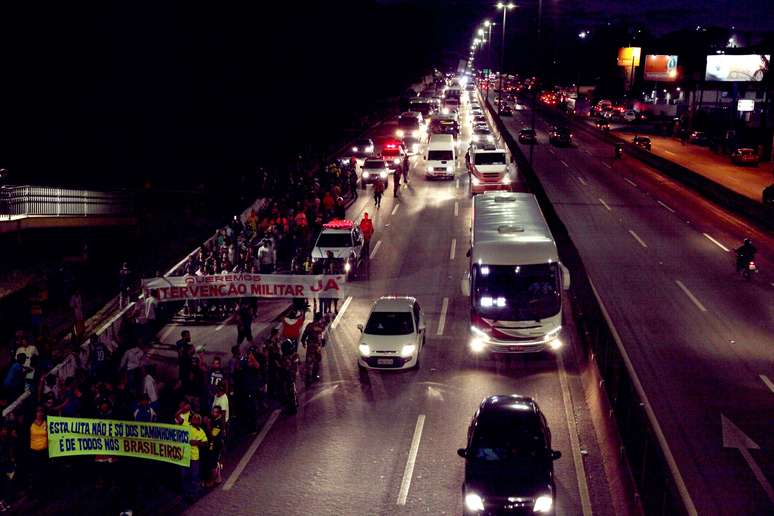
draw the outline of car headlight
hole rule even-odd
[[[502,180],[502,184],[507,185],[511,184],[511,179],[508,175],[504,176]]]
[[[396,131],[396,135],[398,138],[402,138],[404,135],[405,134],[403,130],[401,129],[397,129]]]
[[[385,171],[381,171],[379,175],[380,175],[380,178],[385,179],[387,178],[387,172]]]
[[[348,260],[344,265],[344,269],[345,273],[349,272],[351,269],[351,265]]]
[[[413,344],[403,345],[401,352],[401,357],[406,358],[411,357],[414,353],[416,350],[416,345]]]
[[[399,165],[401,161],[400,158],[394,158],[393,161],[393,163],[397,165],[398,163]]]
[[[358,152],[358,147],[354,146],[352,148],[352,152]]]
[[[474,186],[478,186],[480,184],[480,180],[477,177],[473,176],[471,177],[471,181]]]
[[[370,346],[367,344],[363,343],[358,346],[359,351],[362,356],[366,357],[370,356]]]
[[[418,130],[413,130],[411,134],[412,136],[412,137],[416,138],[419,137],[420,131]]]
[[[549,495],[542,495],[537,498],[533,508],[533,512],[538,513],[547,513],[551,511],[553,503],[553,498]]]
[[[366,146],[365,152],[369,153],[373,152],[374,148],[372,145],[367,147]]]
[[[432,166],[428,166],[427,168],[427,172],[433,172],[433,168]]]
[[[478,495],[474,493],[468,493],[465,497],[465,504],[466,508],[470,511],[484,511],[483,499]]]
[[[442,113],[445,114],[449,114],[449,109],[447,108],[443,108]]]
[[[367,171],[363,171],[362,176],[365,180],[366,179],[370,177],[370,173]]]
[[[452,166],[447,166],[446,168],[447,172],[452,172],[453,170]]]

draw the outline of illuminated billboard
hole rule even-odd
[[[644,79],[655,81],[674,81],[677,77],[677,67],[678,55],[646,55],[644,70]]]
[[[751,81],[758,82],[762,81],[770,60],[770,55],[760,55],[756,54],[740,55],[730,55],[721,54],[717,55],[707,55],[707,61],[705,79],[707,81],[736,82],[747,82]]]
[[[754,110],[755,102],[753,99],[738,99],[737,111],[742,112],[750,112]]]
[[[624,48],[619,48],[617,62],[618,66],[638,67],[640,65],[641,47],[622,47]]]

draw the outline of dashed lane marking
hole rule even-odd
[[[695,305],[700,311],[705,312],[709,311],[704,306],[688,288],[679,280],[675,280],[675,282],[678,286]]]
[[[454,206],[454,216],[458,216],[459,214],[459,202],[457,201],[455,201]]]
[[[769,379],[767,375],[763,374],[758,375],[762,381],[769,389],[773,394],[774,392],[774,383]]]
[[[599,198],[598,199],[603,206],[609,211],[612,211],[611,207],[603,200],[604,199]]]
[[[634,239],[644,248],[648,247],[646,243],[641,239],[637,233],[632,230],[629,230],[629,232]]]
[[[707,233],[703,233],[704,236],[713,243],[720,248],[725,252],[729,252],[730,250],[717,240],[708,234]]]
[[[631,180],[627,178],[625,178],[623,179],[634,187],[636,188],[637,186],[637,184]]]
[[[225,491],[231,490],[241,474],[264,439],[281,413],[281,409],[275,409],[272,413],[266,423],[263,427],[241,459],[237,466],[224,484],[222,489]]]
[[[560,161],[565,167],[569,168],[569,166],[564,160],[560,160]]]
[[[331,324],[331,329],[335,329],[339,324],[352,300],[352,296],[348,296],[345,300],[339,312],[336,316]]]
[[[395,215],[398,210],[401,204],[397,203],[396,204],[391,212],[391,215]]]
[[[425,414],[420,414],[418,417],[409,451],[397,501],[397,505],[405,505],[406,503],[417,455],[418,450],[421,439],[425,418]]]
[[[456,249],[456,238],[453,238],[451,241],[450,255],[449,256],[450,261],[454,260],[455,259]]]
[[[587,182],[580,176],[577,176],[578,181],[585,186],[587,186]]]
[[[440,314],[438,327],[435,335],[443,335],[444,330],[445,326],[445,321],[448,308],[448,304],[449,300],[448,297],[444,297],[442,303],[441,313]]]
[[[378,251],[382,244],[382,242],[380,239],[375,245],[369,256],[370,259],[373,259]]]
[[[602,165],[603,165],[609,169],[612,168],[611,165],[610,165],[603,161],[601,161]]]
[[[660,201],[658,201],[656,202],[672,213],[675,213],[675,210],[670,207],[664,203]]]

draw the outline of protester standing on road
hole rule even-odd
[[[200,485],[200,451],[207,446],[208,439],[206,434],[202,428],[202,420],[200,414],[192,413],[190,419],[190,436],[189,443],[191,448],[190,453],[190,465],[188,468],[182,467],[183,477],[183,495],[186,502],[191,503],[198,497]]]
[[[379,209],[380,207],[382,195],[384,191],[385,187],[381,180],[378,176],[373,183],[373,194],[376,208]]]
[[[253,311],[249,302],[243,299],[240,303],[239,307],[235,315],[237,324],[237,345],[240,345],[246,339],[249,344],[253,343],[252,325],[253,321]]]
[[[366,211],[363,218],[360,223],[360,229],[364,239],[364,242],[362,254],[365,259],[370,255],[370,240],[373,235],[374,231],[373,223]]]
[[[401,168],[396,168],[394,173],[393,194],[396,199],[399,195],[401,176]]]
[[[325,345],[324,336],[325,327],[328,319],[323,317],[319,314],[315,314],[315,320],[305,328],[302,338],[302,345],[306,348],[305,365],[305,380],[307,386],[319,380],[319,372],[322,355],[322,348]]]
[[[119,272],[119,308],[124,308],[129,303],[132,285],[132,275],[127,262],[124,262]]]
[[[158,290],[153,288],[145,299],[143,306],[143,311],[140,318],[142,323],[142,337],[145,343],[151,342],[155,334],[157,327]]]
[[[192,358],[194,354],[194,348],[191,343],[191,338],[190,331],[184,329],[181,333],[181,338],[176,343],[176,348],[178,356],[178,364],[179,378],[182,382],[185,389],[189,380],[192,365]]]
[[[73,326],[77,342],[80,343],[83,338],[84,332],[84,322],[83,307],[80,289],[76,288],[70,298],[69,303],[70,308],[71,308],[74,320],[74,326]]]
[[[37,406],[35,413],[35,417],[30,426],[30,439],[29,444],[30,462],[29,466],[31,490],[31,495],[36,498],[47,498],[52,488],[48,484],[48,473],[49,467],[48,460],[48,441],[46,417],[45,409],[41,406]]]

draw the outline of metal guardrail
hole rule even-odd
[[[612,323],[587,274],[579,254],[572,241],[566,228],[551,204],[536,174],[510,132],[496,115],[496,111],[487,99],[486,105],[503,140],[516,160],[519,172],[538,199],[562,255],[562,262],[568,266],[572,275],[572,291],[575,321],[587,361],[595,364],[602,379],[602,386],[607,396],[622,444],[622,454],[628,466],[630,477],[624,481],[632,486],[636,500],[644,514],[665,516],[695,514],[695,510],[652,410],[625,348]]]
[[[0,187],[0,221],[3,216],[14,217],[99,216],[119,216],[132,214],[134,206],[134,197],[132,193],[121,191],[98,191],[24,185],[26,186],[6,186]]]

